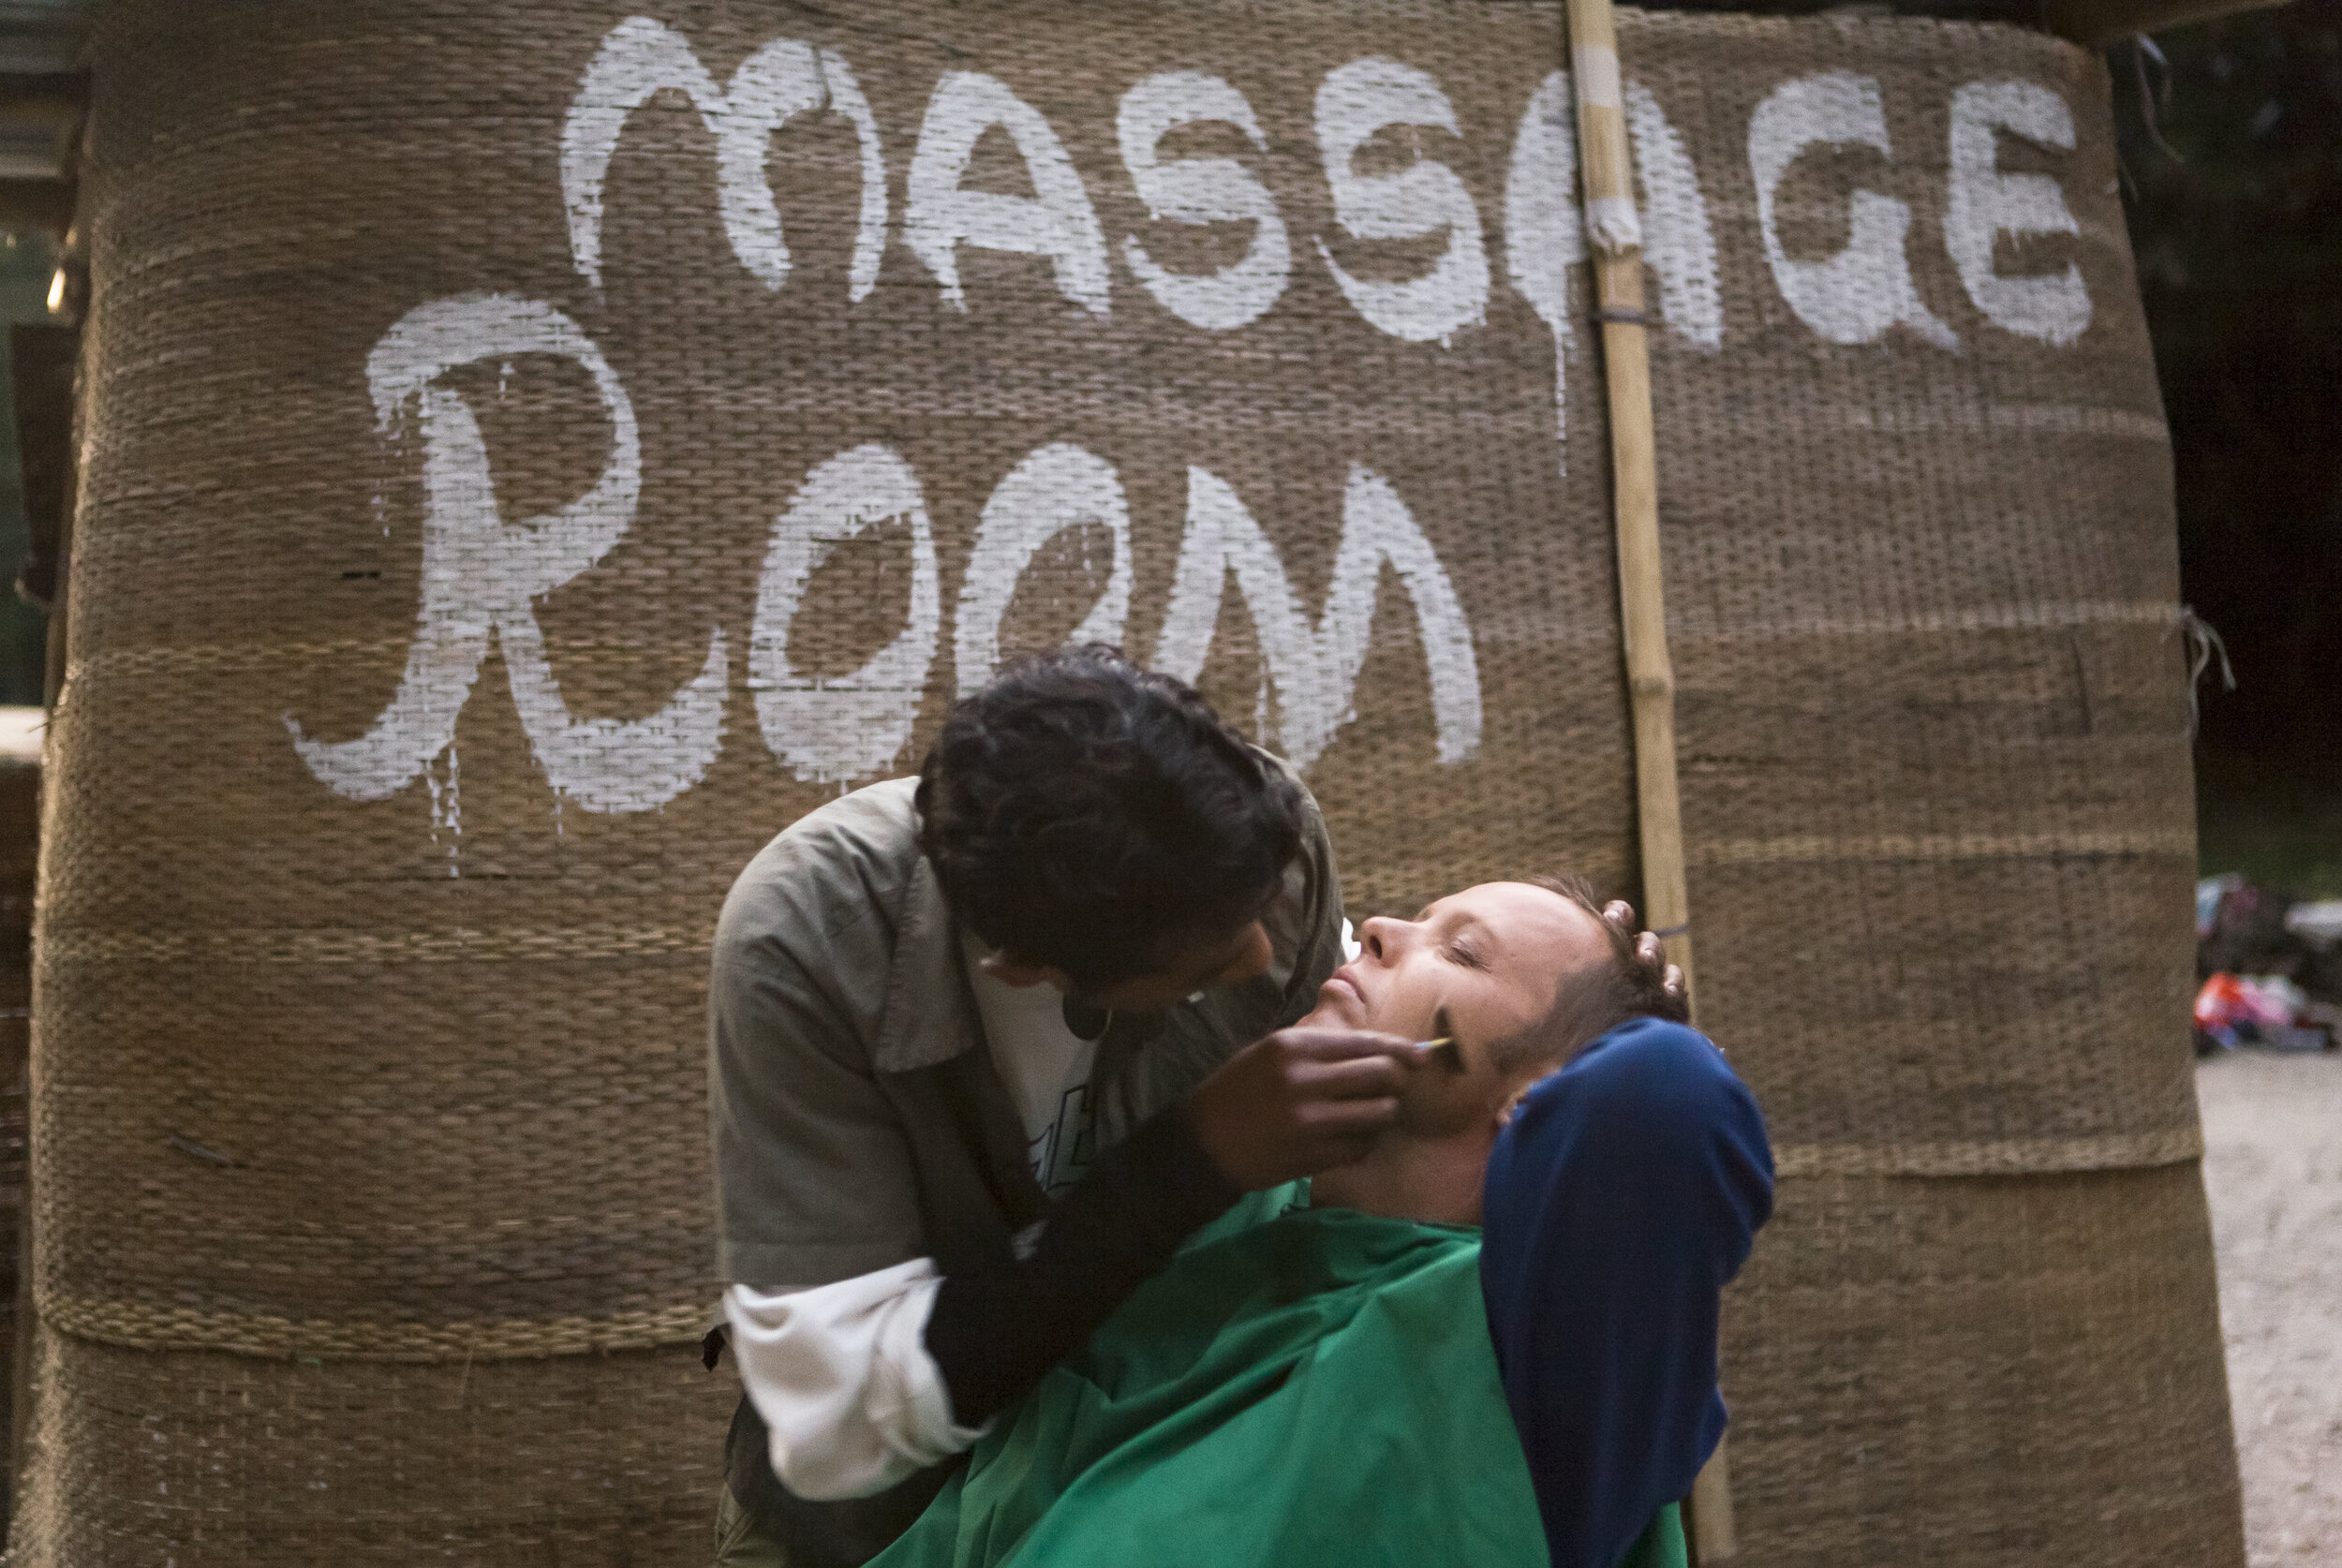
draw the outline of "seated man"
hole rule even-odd
[[[1639,1191],[1724,1193],[1693,1215],[1641,1210],[1639,1223],[1722,1228],[1705,1245],[1737,1265],[1770,1206],[1770,1162],[1753,1102],[1708,1042],[1679,1024],[1684,1008],[1576,881],[1488,883],[1438,901],[1415,921],[1368,920],[1359,954],[1327,982],[1310,1022],[1453,1043],[1412,1054],[1399,1123],[1358,1162],[1247,1200],[1204,1231],[990,1430],[925,1516],[876,1562],[882,1568],[1036,1568],[1056,1563],[1151,1568],[1445,1563],[1543,1565],[1555,1497],[1590,1553],[1556,1568],[1663,1568],[1684,1561],[1675,1505],[1706,1454],[1638,1437],[1645,1428],[1697,1429],[1714,1393],[1712,1302],[1699,1345],[1658,1347],[1659,1367],[1601,1365],[1612,1345],[1591,1343],[1583,1409],[1531,1422],[1548,1442],[1523,1455],[1482,1302],[1478,1232],[1484,1176],[1516,1103],[1535,1085],[1534,1117],[1634,1128],[1633,1146],[1588,1140],[1615,1169],[1552,1171],[1552,1190],[1573,1205],[1605,1190],[1629,1208]],[[1631,1256],[1584,1291],[1611,1309],[1587,1320],[1648,1361],[1655,1352],[1631,1333],[1641,1280]],[[1621,1461],[1577,1475],[1531,1473],[1587,1425],[1628,1433]],[[1623,1537],[1603,1535],[1623,1497],[1640,1516]],[[1615,1494],[1572,1514],[1568,1495],[1590,1486]],[[1613,1408],[1656,1398],[1697,1413]],[[1508,1307],[1535,1288],[1515,1268]]]

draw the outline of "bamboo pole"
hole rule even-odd
[[[1568,0],[1567,8],[1588,243],[1593,258],[1596,303],[1609,414],[1623,631],[1635,738],[1639,832],[1646,916],[1684,974],[1687,996],[1696,997],[1676,760],[1673,671],[1668,648],[1655,476],[1655,449],[1639,219],[1634,200],[1611,0]],[[1690,1502],[1689,1541],[1695,1563],[1710,1568],[1738,1554],[1726,1451],[1722,1442],[1695,1482]]]

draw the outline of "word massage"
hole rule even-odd
[[[1188,69],[1145,75],[1121,94],[1113,131],[1129,185],[1157,222],[1251,226],[1241,257],[1208,274],[1171,270],[1132,235],[1111,244],[1080,173],[1050,122],[1003,80],[971,70],[943,72],[926,103],[895,213],[885,136],[844,54],[797,40],[766,43],[719,86],[680,32],[637,16],[606,35],[570,102],[558,151],[571,263],[590,287],[601,288],[604,179],[630,116],[662,92],[687,96],[713,139],[721,224],[741,267],[770,291],[791,287],[792,259],[773,167],[791,122],[826,112],[852,126],[861,156],[847,309],[871,298],[888,245],[898,239],[932,280],[939,312],[971,310],[960,254],[971,247],[1044,258],[1067,308],[1098,318],[1158,308],[1202,333],[1238,333],[1276,310],[1298,267],[1324,266],[1356,316],[1389,337],[1438,350],[1484,327],[1496,272],[1482,212],[1457,171],[1422,152],[1400,170],[1361,173],[1357,155],[1389,127],[1466,133],[1439,81],[1391,58],[1360,58],[1327,72],[1315,91],[1313,124],[1331,214],[1347,240],[1438,243],[1437,256],[1412,278],[1356,276],[1320,235],[1299,241],[1272,192],[1239,158],[1162,155],[1163,142],[1181,126],[1230,126],[1261,152],[1268,143],[1251,101],[1227,80]],[[557,793],[599,813],[652,810],[698,783],[723,745],[733,653],[719,624],[698,673],[647,718],[574,717],[554,673],[531,604],[595,566],[630,529],[643,486],[643,445],[627,388],[585,328],[553,304],[486,290],[419,303],[378,340],[364,371],[379,427],[421,430],[424,508],[421,607],[396,694],[362,736],[330,741],[285,716],[296,748],[317,779],[353,801],[393,796],[445,752],[494,639],[535,756]],[[814,466],[771,530],[748,632],[746,663],[758,725],[774,756],[799,779],[839,782],[887,771],[907,746],[948,629],[935,534],[919,475],[893,446],[866,441]],[[1350,716],[1386,563],[1410,599],[1425,656],[1440,762],[1468,761],[1481,743],[1481,689],[1469,612],[1396,483],[1360,462],[1350,467],[1330,586],[1312,618],[1245,496],[1206,466],[1188,466],[1184,528],[1151,666],[1192,682],[1206,665],[1229,575],[1253,624],[1277,719],[1263,738],[1306,770]],[[1576,196],[1575,90],[1623,107],[1642,193],[1640,211],[1600,214],[1605,233],[1642,246],[1666,327],[1701,353],[1724,349],[1726,327],[1710,199],[1667,110],[1608,56],[1546,76],[1514,121],[1501,220],[1503,274],[1553,336],[1555,434],[1566,442],[1562,365],[1579,351],[1571,299],[1585,308],[1586,223]],[[1783,81],[1758,102],[1745,134],[1763,259],[1793,315],[1829,345],[1871,345],[1899,328],[1938,352],[1962,352],[1956,332],[1920,299],[1908,256],[1914,214],[1903,200],[1855,188],[1842,248],[1822,258],[1790,254],[1775,200],[1801,156],[1837,148],[1895,155],[1878,81],[1840,69]],[[2005,275],[1994,262],[2002,240],[2080,232],[2055,178],[2001,168],[2001,138],[2070,153],[2076,138],[2068,103],[2038,82],[1994,79],[1953,89],[1942,235],[1960,282],[1990,328],[2062,348],[2082,336],[2093,311],[2080,269]],[[1042,444],[1001,476],[980,515],[948,632],[958,693],[981,689],[1001,663],[1001,627],[1023,570],[1067,529],[1103,527],[1113,546],[1104,585],[1075,640],[1121,642],[1134,592],[1130,510],[1116,467],[1075,441]],[[520,355],[559,356],[591,378],[611,435],[605,466],[586,493],[550,513],[511,522],[500,514],[482,427],[448,373]],[[792,668],[791,626],[831,548],[884,524],[908,530],[912,584],[901,630],[852,673],[815,679]],[[980,140],[1003,132],[1030,174],[1030,196],[971,188],[964,182]],[[1117,261],[1144,297],[1116,289]]]

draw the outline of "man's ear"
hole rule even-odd
[[[1493,1117],[1495,1130],[1500,1132],[1510,1124],[1528,1095],[1540,1080],[1533,1078],[1511,1092],[1497,1107]]]
[[[987,954],[979,961],[982,969],[996,979],[1012,987],[1026,988],[1043,984],[1050,985],[1060,993],[1071,994],[1075,987],[1070,976],[1056,967],[1032,962],[1004,951]]]

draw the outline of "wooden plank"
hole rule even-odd
[[[1635,739],[1640,852],[1646,916],[1684,974],[1687,995],[1696,998],[1675,742],[1674,680],[1667,639],[1663,563],[1658,529],[1654,433],[1640,235],[1633,188],[1611,0],[1568,0],[1567,16],[1581,154],[1588,243],[1593,256],[1609,419],[1623,632]],[[1723,1442],[1696,1478],[1686,1521],[1693,1561],[1707,1568],[1738,1555],[1726,1451]]]

